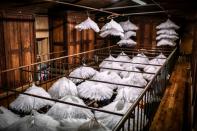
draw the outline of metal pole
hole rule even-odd
[[[56,0],[44,0],[44,1],[56,3],[61,4],[73,6],[86,9],[97,11],[110,14],[114,15],[118,15],[118,16],[122,14],[111,12],[112,11],[107,11],[100,9],[95,8],[82,5],[74,4],[68,2],[64,2]]]
[[[151,14],[155,14],[162,13],[166,13],[166,11],[152,11],[150,12],[144,12],[130,13],[124,14],[121,16],[129,16],[134,15],[138,15]]]
[[[148,4],[146,5],[140,5],[126,6],[117,7],[113,7],[109,8],[111,7],[107,8],[100,8],[103,10],[115,10],[122,9],[131,8],[144,7],[152,6],[156,6],[156,4]]]

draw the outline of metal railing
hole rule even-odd
[[[64,56],[41,62],[39,62],[26,66],[22,66],[18,68],[10,69],[0,72],[1,77],[5,77],[5,81],[2,84],[2,92],[0,95],[1,104],[7,105],[9,108],[9,103],[13,100],[20,94],[28,95],[61,103],[80,107],[89,109],[93,111],[97,111],[111,114],[112,115],[117,115],[121,117],[121,120],[114,126],[113,131],[124,130],[147,130],[149,128],[155,112],[160,102],[166,87],[167,83],[167,76],[171,73],[174,64],[176,60],[177,53],[177,49],[169,49],[165,50],[157,49],[147,49],[146,51],[152,53],[146,55],[151,58],[157,55],[161,52],[165,52],[167,59],[165,62],[156,73],[147,73],[154,75],[153,80],[149,81],[146,87],[139,87],[134,85],[130,85],[103,81],[73,77],[73,78],[103,83],[110,84],[125,86],[130,86],[136,88],[145,88],[141,94],[128,110],[125,114],[118,113],[104,110],[92,107],[83,106],[71,103],[53,99],[45,98],[40,96],[24,93],[25,90],[31,86],[33,82],[37,85],[42,87],[47,90],[56,80],[64,76],[69,78],[69,74],[72,70],[81,65],[85,62],[89,66],[97,70],[101,68],[97,65],[106,58],[99,54],[113,53],[115,57],[121,52],[119,51],[124,51],[131,55],[134,52],[139,52],[139,49],[134,49],[120,48],[116,46],[109,46],[111,47],[102,48],[67,56]],[[134,72],[138,73],[136,71],[125,70],[109,68],[104,69],[123,71]],[[123,61],[112,61],[115,62],[125,62]],[[147,72],[140,72],[145,73]]]

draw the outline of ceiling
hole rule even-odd
[[[138,15],[141,13],[144,14],[141,12],[147,12],[164,11],[172,15],[179,17],[185,17],[193,13],[196,13],[197,7],[195,0],[146,0],[142,0],[148,4],[146,6],[142,6],[136,3],[131,0],[57,0],[63,2],[68,2],[77,5],[81,5],[91,7],[98,9],[106,10],[112,12],[123,14],[131,13],[131,15]],[[1,1],[0,4],[0,9],[5,10],[10,10],[22,12],[29,12],[39,14],[47,14],[51,9],[51,11],[58,10],[76,10],[87,11],[87,9],[77,7],[60,3],[43,0],[10,0],[8,1]],[[120,7],[120,9],[114,9],[114,7]],[[98,13],[98,11],[93,11],[93,13]],[[139,14],[134,14],[136,13],[140,13]]]

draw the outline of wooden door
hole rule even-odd
[[[35,39],[34,31],[34,20],[33,16],[29,15],[15,14],[11,13],[13,14],[4,14],[3,24],[4,36],[5,53],[6,59],[6,69],[16,68],[21,66],[28,65],[34,62],[34,37]],[[8,86],[14,86],[21,85],[21,83],[23,83],[28,82],[31,76],[31,74],[24,70],[30,70],[29,68],[27,69],[24,68],[23,70],[17,70],[7,73],[7,83],[13,84]]]

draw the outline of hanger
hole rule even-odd
[[[85,66],[86,66],[86,60],[84,56],[82,59],[82,65]]]
[[[87,15],[89,18],[89,13],[88,9],[86,13]]]

